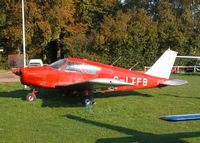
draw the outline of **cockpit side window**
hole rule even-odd
[[[81,67],[80,69],[81,64],[80,63],[68,62],[67,67],[66,65],[65,71],[72,71],[77,72],[81,72]]]
[[[92,74],[97,74],[95,73],[101,69],[95,66],[85,64],[73,62],[68,62],[68,63],[65,69],[66,72],[78,72]]]
[[[55,62],[49,65],[51,67],[55,69],[60,70],[63,65],[64,65],[66,61],[66,57],[65,59],[62,59]]]

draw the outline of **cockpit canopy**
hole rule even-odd
[[[72,61],[68,61],[67,65],[65,66],[67,67],[64,67],[64,71],[67,72],[78,72],[92,74],[96,74],[96,72],[100,70],[100,68],[95,66],[83,63],[73,62]],[[62,66],[64,66],[65,62],[66,64],[67,59],[65,58],[66,59],[62,59],[55,62],[49,65],[51,67],[55,69],[60,70]]]
[[[90,65],[83,63],[69,62],[68,63],[66,67],[65,66],[65,71],[68,72],[69,71],[74,72],[78,72],[92,74],[96,74],[96,72],[100,70],[100,68],[92,65]]]
[[[60,70],[62,66],[66,63],[66,57],[65,59],[61,59],[49,65],[51,67],[55,69]]]

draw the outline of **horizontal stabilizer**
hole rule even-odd
[[[174,115],[162,117],[160,117],[160,119],[168,121],[181,121],[196,120],[200,120],[200,114],[185,114],[181,115]]]
[[[188,81],[186,80],[172,79],[170,79],[165,81],[159,84],[161,85],[172,86],[176,86],[188,83]]]

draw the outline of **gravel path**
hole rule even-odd
[[[4,70],[0,70],[0,85],[1,83],[16,82],[20,82],[20,80],[19,76],[15,75],[11,72],[11,69],[10,71]]]

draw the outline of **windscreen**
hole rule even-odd
[[[55,62],[49,65],[51,67],[55,69],[60,70],[61,67],[65,64],[66,60],[66,58],[64,59],[62,59]]]

